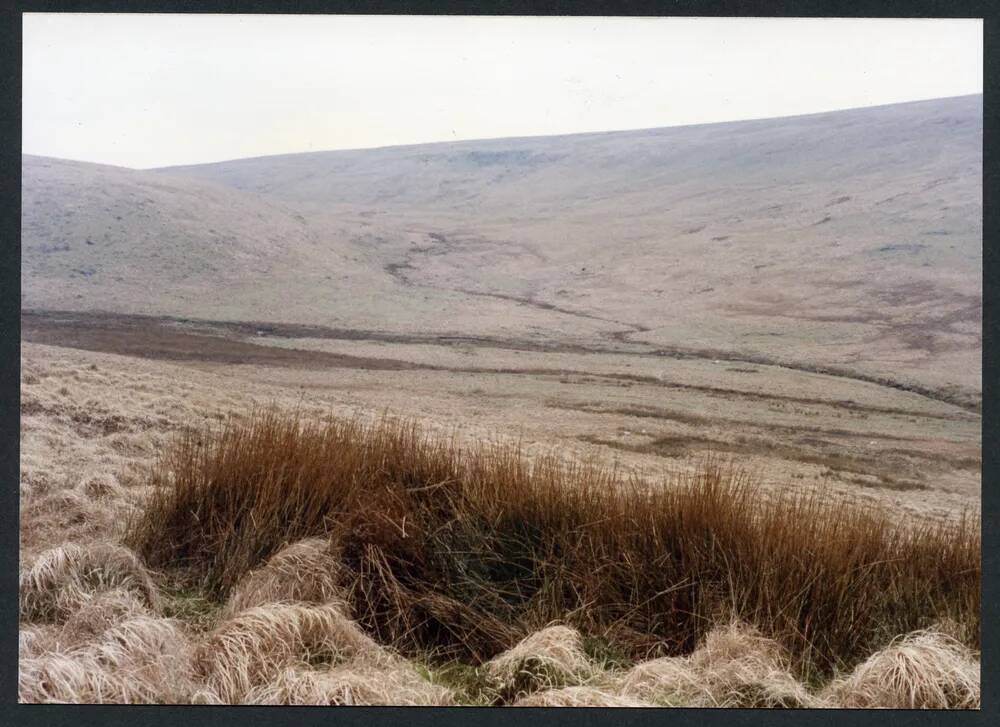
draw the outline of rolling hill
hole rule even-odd
[[[982,210],[982,96],[970,96],[795,117],[635,131],[462,142],[277,156],[143,171],[25,156],[23,163],[22,306],[27,309],[102,311],[237,321],[266,321],[426,335],[498,336],[523,341],[598,345],[612,349],[666,350],[840,370],[973,397],[981,390]]]

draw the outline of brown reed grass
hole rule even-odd
[[[528,461],[515,446],[463,445],[424,435],[415,425],[386,418],[374,423],[338,420],[315,422],[275,410],[257,410],[216,430],[186,431],[163,455],[152,474],[153,495],[128,526],[128,540],[152,566],[182,573],[223,600],[238,582],[291,542],[318,536],[335,543],[340,562],[336,576],[355,620],[378,641],[408,652],[485,662],[546,623],[561,621],[588,635],[613,637],[632,660],[690,654],[716,623],[737,620],[752,626],[787,652],[796,675],[811,682],[837,671],[846,672],[897,637],[946,619],[962,625],[972,649],[978,648],[981,565],[978,521],[916,522],[879,508],[799,496],[767,497],[735,466],[710,461],[696,476],[652,484],[597,467],[568,464],[553,456]]]

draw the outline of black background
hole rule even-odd
[[[555,725],[768,724],[796,726],[888,723],[909,725],[1000,724],[997,663],[1000,652],[1000,591],[998,587],[998,494],[997,347],[997,298],[1000,293],[997,246],[993,242],[998,231],[997,199],[998,63],[995,49],[1000,23],[999,3],[929,0],[893,1],[755,0],[597,2],[593,0],[501,1],[346,2],[307,0],[294,2],[191,0],[137,2],[41,0],[5,3],[0,15],[0,275],[0,725],[84,725],[141,724],[186,727],[190,725],[371,725],[410,724],[418,726],[526,724]],[[841,710],[784,711],[680,709],[582,709],[323,707],[109,706],[87,705],[17,705],[17,626],[19,439],[21,62],[21,12],[343,13],[358,14],[533,15],[873,17],[984,17],[983,428],[983,488],[982,711],[948,712]]]

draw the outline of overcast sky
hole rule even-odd
[[[982,92],[982,24],[977,20],[686,19],[521,18],[99,14],[28,14],[24,15],[23,152],[141,168],[283,153],[479,138],[641,128],[788,115]]]

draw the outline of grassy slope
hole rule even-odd
[[[791,118],[632,132],[459,143],[271,157],[152,172],[136,172],[25,158],[25,305],[137,311],[431,332],[502,333],[549,339],[573,336],[611,340],[612,333],[667,346],[735,351],[783,359],[843,366],[874,375],[979,391],[981,271],[981,97],[976,96]]]

